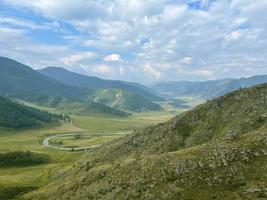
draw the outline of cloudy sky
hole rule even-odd
[[[137,81],[145,83],[166,80],[204,80],[231,77],[245,77],[260,74],[267,74],[267,0],[117,0],[0,0],[0,55],[15,59],[36,69],[48,66],[59,66],[80,73],[107,78]]]

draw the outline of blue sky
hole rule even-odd
[[[174,80],[206,80],[233,77],[246,77],[261,74],[267,74],[267,0],[159,0],[57,0],[0,0],[0,55],[15,59],[36,69],[48,66],[59,66],[75,72],[111,79],[117,79],[135,81],[145,83]]]

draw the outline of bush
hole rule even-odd
[[[25,152],[21,151],[16,151],[12,152],[2,153],[0,155],[0,167],[19,167],[30,166],[35,165],[48,163],[50,159],[49,160],[49,156],[42,154],[34,153],[29,151]]]

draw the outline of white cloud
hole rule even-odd
[[[68,65],[79,62],[80,61],[87,60],[91,60],[96,58],[97,56],[97,54],[93,52],[80,52],[82,53],[78,53],[65,57],[64,57],[60,59],[64,64]]]
[[[121,65],[119,68],[119,73],[121,77],[124,73],[124,69]]]
[[[39,68],[45,66],[56,65],[60,63],[59,58],[67,55],[71,53],[71,51],[68,46],[52,45],[48,45],[40,43],[37,43],[31,40],[27,35],[27,31],[25,30],[10,28],[0,28],[0,41],[1,47],[5,47],[0,49],[0,55],[12,58],[29,65],[35,68]]]
[[[94,18],[102,17],[106,16],[107,12],[107,11],[102,3],[104,3],[104,1],[94,1],[76,0],[75,2],[71,0],[56,0],[58,1],[50,0],[26,0],[22,1],[18,0],[3,0],[7,3],[16,6],[33,9],[36,12],[41,13],[47,17],[56,18],[64,20],[77,20],[89,18],[95,19]]]
[[[176,20],[179,18],[180,18],[186,13],[187,7],[186,5],[166,5],[164,8],[163,12],[161,18],[162,16],[163,21],[167,22],[171,21]]]
[[[112,73],[112,71],[111,67],[107,65],[102,64],[98,66],[96,66],[91,70],[94,72],[100,74],[108,74]]]
[[[267,53],[267,1],[240,0],[224,1],[216,1],[202,0],[199,8],[192,8],[187,3],[197,2],[197,0],[145,0],[116,0],[112,1],[104,0],[87,1],[83,0],[72,1],[68,0],[37,0],[33,1],[27,0],[23,1],[17,0],[3,0],[6,4],[20,8],[24,8],[44,17],[48,21],[59,22],[71,27],[74,31],[70,31],[59,36],[65,39],[67,44],[61,45],[51,45],[41,41],[36,43],[27,35],[32,30],[47,28],[50,24],[32,22],[28,20],[1,16],[0,22],[1,26],[0,32],[1,49],[2,55],[11,55],[16,58],[21,58],[27,62],[42,65],[50,60],[54,63],[63,65],[83,70],[79,65],[85,66],[89,74],[99,74],[109,78],[120,78],[141,81],[152,81],[156,78],[164,80],[193,79],[203,79],[220,78],[247,75],[246,68],[250,67],[251,74],[267,73],[267,62],[265,58]],[[126,55],[127,62],[122,62],[121,55]],[[54,27],[61,28],[59,24],[54,23]],[[107,55],[102,57],[96,55]],[[177,66],[181,69],[177,71]]]
[[[192,64],[193,60],[191,57],[185,57],[182,59],[182,63],[185,64],[189,65]]]
[[[151,66],[150,64],[145,64],[143,68],[144,72],[149,76],[151,76],[157,79],[161,78],[161,73],[159,71],[152,67]]]
[[[213,72],[209,70],[204,68],[200,69],[189,70],[179,67],[177,67],[177,74],[182,75],[180,76],[189,77],[191,76],[195,77],[193,76],[200,77],[202,79],[214,79],[215,77]]]
[[[229,34],[225,36],[225,39],[229,41],[234,40],[238,40],[242,35],[243,34],[241,30],[237,30],[235,31],[234,31]]]
[[[104,57],[103,59],[104,61],[113,62],[122,61],[121,56],[117,54],[111,54],[109,55]]]

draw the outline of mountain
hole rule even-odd
[[[267,141],[267,83],[250,88],[241,89],[210,101],[180,115],[167,122],[135,131],[131,134],[103,145],[84,156],[78,165],[70,170],[57,176],[51,183],[35,192],[25,195],[24,199],[62,200],[67,199],[115,199],[119,200],[130,199],[152,200],[157,199],[179,199],[183,200],[194,199],[200,200],[213,199],[266,199],[267,167]]]
[[[149,88],[145,86],[138,83],[121,81],[117,80],[109,80],[101,79],[96,77],[92,77],[72,72],[69,71],[65,69],[57,67],[48,67],[37,71],[44,75],[48,77],[56,80],[68,85],[93,89],[98,89],[115,88],[125,90],[129,92],[133,93],[153,101],[163,101],[164,99],[156,94],[156,92]]]
[[[0,97],[0,128],[27,128],[40,127],[41,125],[57,121],[56,116],[48,113],[16,103],[10,101],[2,97]]]
[[[90,97],[93,102],[96,102],[104,104],[109,106],[115,108],[122,110],[134,112],[156,111],[161,109],[160,105],[154,103],[147,99],[136,94],[131,93],[124,90],[109,88],[111,89],[104,89],[98,90]]]
[[[30,100],[36,98],[41,95],[46,95],[56,97],[63,97],[68,98],[79,101],[85,101],[88,95],[91,91],[88,89],[76,87],[68,86],[47,77],[37,72],[31,68],[27,66],[8,58],[0,57],[0,95],[15,97],[21,98],[25,100]]]
[[[178,81],[166,82],[158,83],[153,86],[153,89],[162,94],[172,98],[173,97],[199,97],[205,99],[218,97],[230,92],[238,89],[242,87],[250,87],[259,84],[267,82],[267,75],[263,75],[259,76],[253,76],[248,78],[234,79],[226,79],[207,81],[200,82],[184,81]]]
[[[116,115],[121,116],[125,116],[129,115],[129,114],[119,110],[100,103],[96,104],[92,103],[89,98],[91,95],[95,93],[95,90],[83,87],[78,87],[74,86],[66,85],[58,81],[48,77],[38,72],[27,66],[8,58],[0,57],[0,95],[5,96],[11,98],[16,98],[35,103],[51,107],[55,107],[63,111],[72,114],[93,115],[97,114],[96,111],[101,112],[98,114],[105,114],[114,116]],[[140,96],[135,96],[134,101],[138,102],[143,101],[144,98]],[[146,104],[151,104],[152,110],[155,105],[152,101],[146,100]],[[135,102],[127,102],[130,104],[135,104]],[[146,105],[148,109],[149,111],[149,105]]]

